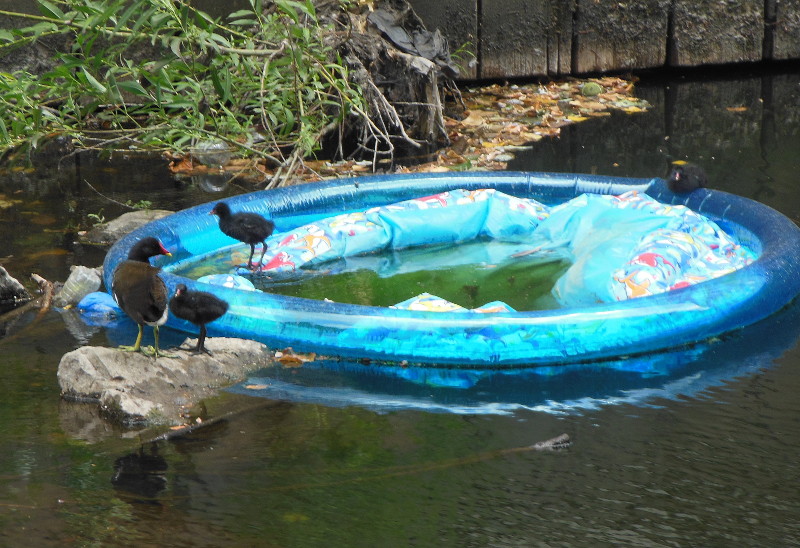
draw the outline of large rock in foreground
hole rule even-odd
[[[249,340],[215,337],[206,340],[205,345],[214,355],[194,354],[185,350],[168,349],[176,358],[151,358],[138,353],[126,352],[115,348],[97,347],[82,347],[63,356],[57,370],[63,398],[81,401],[96,401],[109,416],[126,425],[184,424],[184,413],[202,399],[216,394],[217,389],[244,380],[250,372],[266,367],[272,363],[273,357],[264,344]],[[196,340],[186,340],[185,346],[196,344]]]

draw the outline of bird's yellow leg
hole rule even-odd
[[[136,352],[141,351],[141,342],[143,335],[143,327],[140,323],[138,326],[138,335],[136,339],[135,344],[132,346],[123,345],[119,346],[119,349],[125,351]]]
[[[172,358],[178,358],[178,356],[174,354],[169,354],[162,352],[159,348],[159,326],[155,325],[153,329],[154,331],[154,338],[155,344],[152,348],[152,355],[157,358],[159,357]],[[150,348],[147,349],[150,350]]]

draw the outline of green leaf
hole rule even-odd
[[[239,19],[245,17],[251,17],[254,15],[253,10],[249,9],[243,9],[232,13],[227,16],[230,19]]]
[[[181,58],[181,47],[182,41],[181,37],[173,37],[170,41],[170,48],[177,58]]]
[[[96,90],[101,93],[107,93],[107,88],[90,73],[85,69],[87,68],[82,68],[82,71],[85,77],[87,82]]]
[[[221,35],[217,34],[214,33],[209,36],[210,39],[222,45],[227,47],[231,47],[231,45],[228,39]]]
[[[46,0],[38,0],[39,10],[44,16],[49,17],[55,19],[64,20],[65,18],[64,14],[58,7],[51,3]]]
[[[131,18],[135,11],[141,8],[137,3],[132,3],[123,13],[118,19],[115,28],[118,30],[124,29]]]
[[[203,11],[195,9],[195,19],[198,26],[204,30],[209,31],[217,25],[216,21],[209,15]]]
[[[127,81],[123,81],[117,82],[117,87],[121,90],[138,96],[150,98],[151,96],[143,86],[139,82],[138,81]]]
[[[299,4],[290,0],[276,0],[276,4],[283,13],[291,18],[294,23],[297,24],[299,23],[299,16],[296,9],[295,9]]]

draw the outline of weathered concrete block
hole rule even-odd
[[[694,66],[706,64],[716,64],[755,61],[762,59],[764,32],[764,2],[751,0],[677,0],[673,8],[670,43],[667,61],[670,66]]]
[[[666,40],[670,0],[635,0],[624,2],[597,2],[593,0],[579,0],[576,7],[572,68],[572,73],[600,72],[614,70],[637,69],[662,66],[666,58]]]
[[[477,56],[478,40],[478,16],[476,0],[453,0],[432,2],[428,0],[409,0],[409,3],[428,29],[432,31],[438,28],[447,39],[451,54],[455,54],[460,66],[460,78],[467,79],[475,79],[477,75],[477,64],[468,62],[473,58],[458,52],[463,49]]]
[[[800,58],[800,0],[773,0],[775,3],[775,19],[773,27],[773,45],[772,58],[782,60]]]
[[[480,55],[479,78],[492,78],[519,77],[545,74],[556,75],[569,73],[572,62],[572,14],[575,4],[574,0],[497,0],[483,3],[480,18]]]

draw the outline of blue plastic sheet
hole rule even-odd
[[[558,310],[487,313],[462,312],[429,312],[316,301],[205,284],[170,273],[187,260],[240,244],[221,234],[207,204],[186,210],[143,227],[114,245],[105,262],[106,287],[110,286],[110,276],[134,241],[149,235],[158,236],[173,254],[172,264],[162,259],[163,277],[171,290],[178,282],[216,293],[231,304],[228,314],[209,325],[209,334],[253,338],[275,346],[338,356],[479,368],[497,368],[580,362],[665,349],[702,340],[757,322],[788,304],[800,290],[800,231],[789,219],[756,202],[705,188],[680,197],[670,193],[661,179],[632,179],[568,174],[476,173],[377,176],[333,181],[249,194],[228,200],[233,210],[256,211],[274,219],[278,233],[287,233],[299,227],[345,213],[357,213],[422,196],[460,189],[469,192],[492,188],[521,200],[532,199],[552,209],[584,194],[615,196],[634,190],[669,206],[682,205],[708,218],[743,247],[752,250],[753,256],[740,256],[747,264],[729,273],[654,295],[609,302],[579,304]],[[171,316],[168,325],[191,332],[194,327]],[[644,266],[659,267],[659,259],[646,256]],[[635,252],[638,241],[626,244],[629,252]],[[615,262],[617,270],[625,268],[624,263]]]

